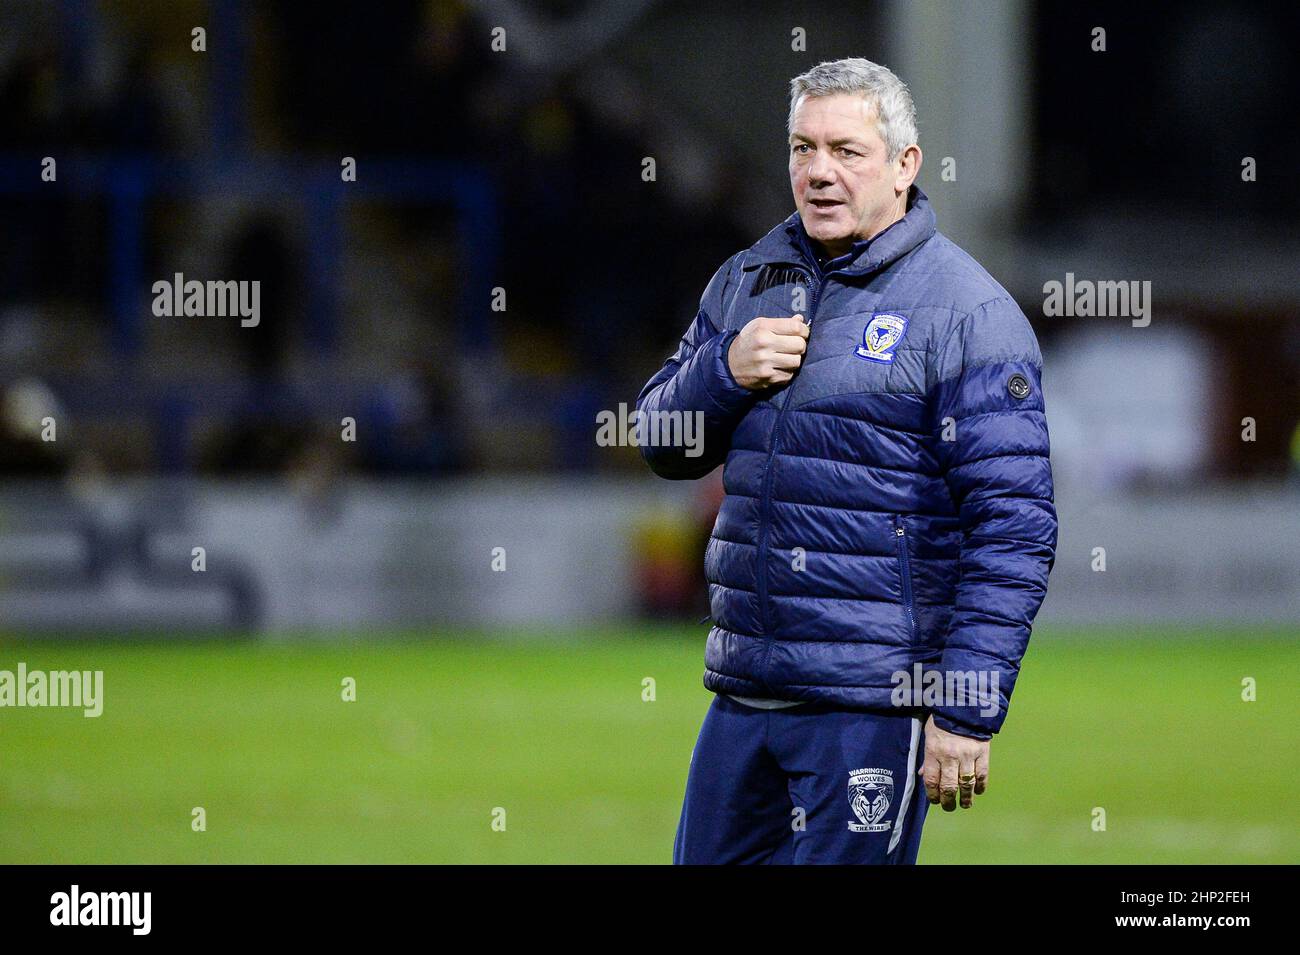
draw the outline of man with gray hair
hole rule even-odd
[[[697,479],[723,463],[725,493],[705,556],[713,623],[706,645],[704,685],[715,694],[693,754],[674,851],[675,862],[914,863],[927,804],[968,808],[989,783],[989,739],[1000,730],[1055,555],[1057,528],[1037,344],[1029,323],[1005,288],[935,228],[935,213],[915,181],[922,163],[911,94],[890,70],[863,58],[822,63],[791,81],[788,174],[797,212],[717,270],[679,347],[637,398],[638,411],[702,414],[704,449],[644,444],[641,450],[654,472],[671,479]]]

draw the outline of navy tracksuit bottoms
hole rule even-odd
[[[781,709],[758,709],[717,694],[711,704],[692,755],[684,802],[673,850],[675,864],[914,864],[927,805],[923,782],[916,774],[923,761],[923,713],[908,711],[893,713],[853,711],[812,703]]]

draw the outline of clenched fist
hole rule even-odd
[[[751,390],[757,390],[789,382],[800,366],[806,347],[809,331],[800,314],[789,318],[775,318],[759,317],[750,321],[732,341],[727,354],[728,364],[733,376],[740,385]]]

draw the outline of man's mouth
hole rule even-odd
[[[808,201],[812,206],[820,210],[828,210],[843,204],[840,200],[822,199],[812,199]]]

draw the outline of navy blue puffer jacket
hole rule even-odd
[[[699,478],[723,463],[725,494],[704,558],[714,625],[707,640],[705,684],[710,691],[886,710],[895,706],[899,672],[979,673],[996,682],[995,698],[931,706],[936,726],[983,739],[1000,729],[1054,559],[1057,534],[1047,428],[1040,384],[1041,356],[1030,324],[1008,293],[980,265],[938,231],[925,194],[913,186],[905,217],[822,272],[797,213],[717,270],[676,353],[646,385],[636,403],[643,416],[666,412],[703,414],[703,449],[641,443],[652,470],[669,479]],[[753,393],[735,382],[725,358],[732,339],[754,317],[788,317],[800,311],[811,321],[803,367],[788,385]]]

